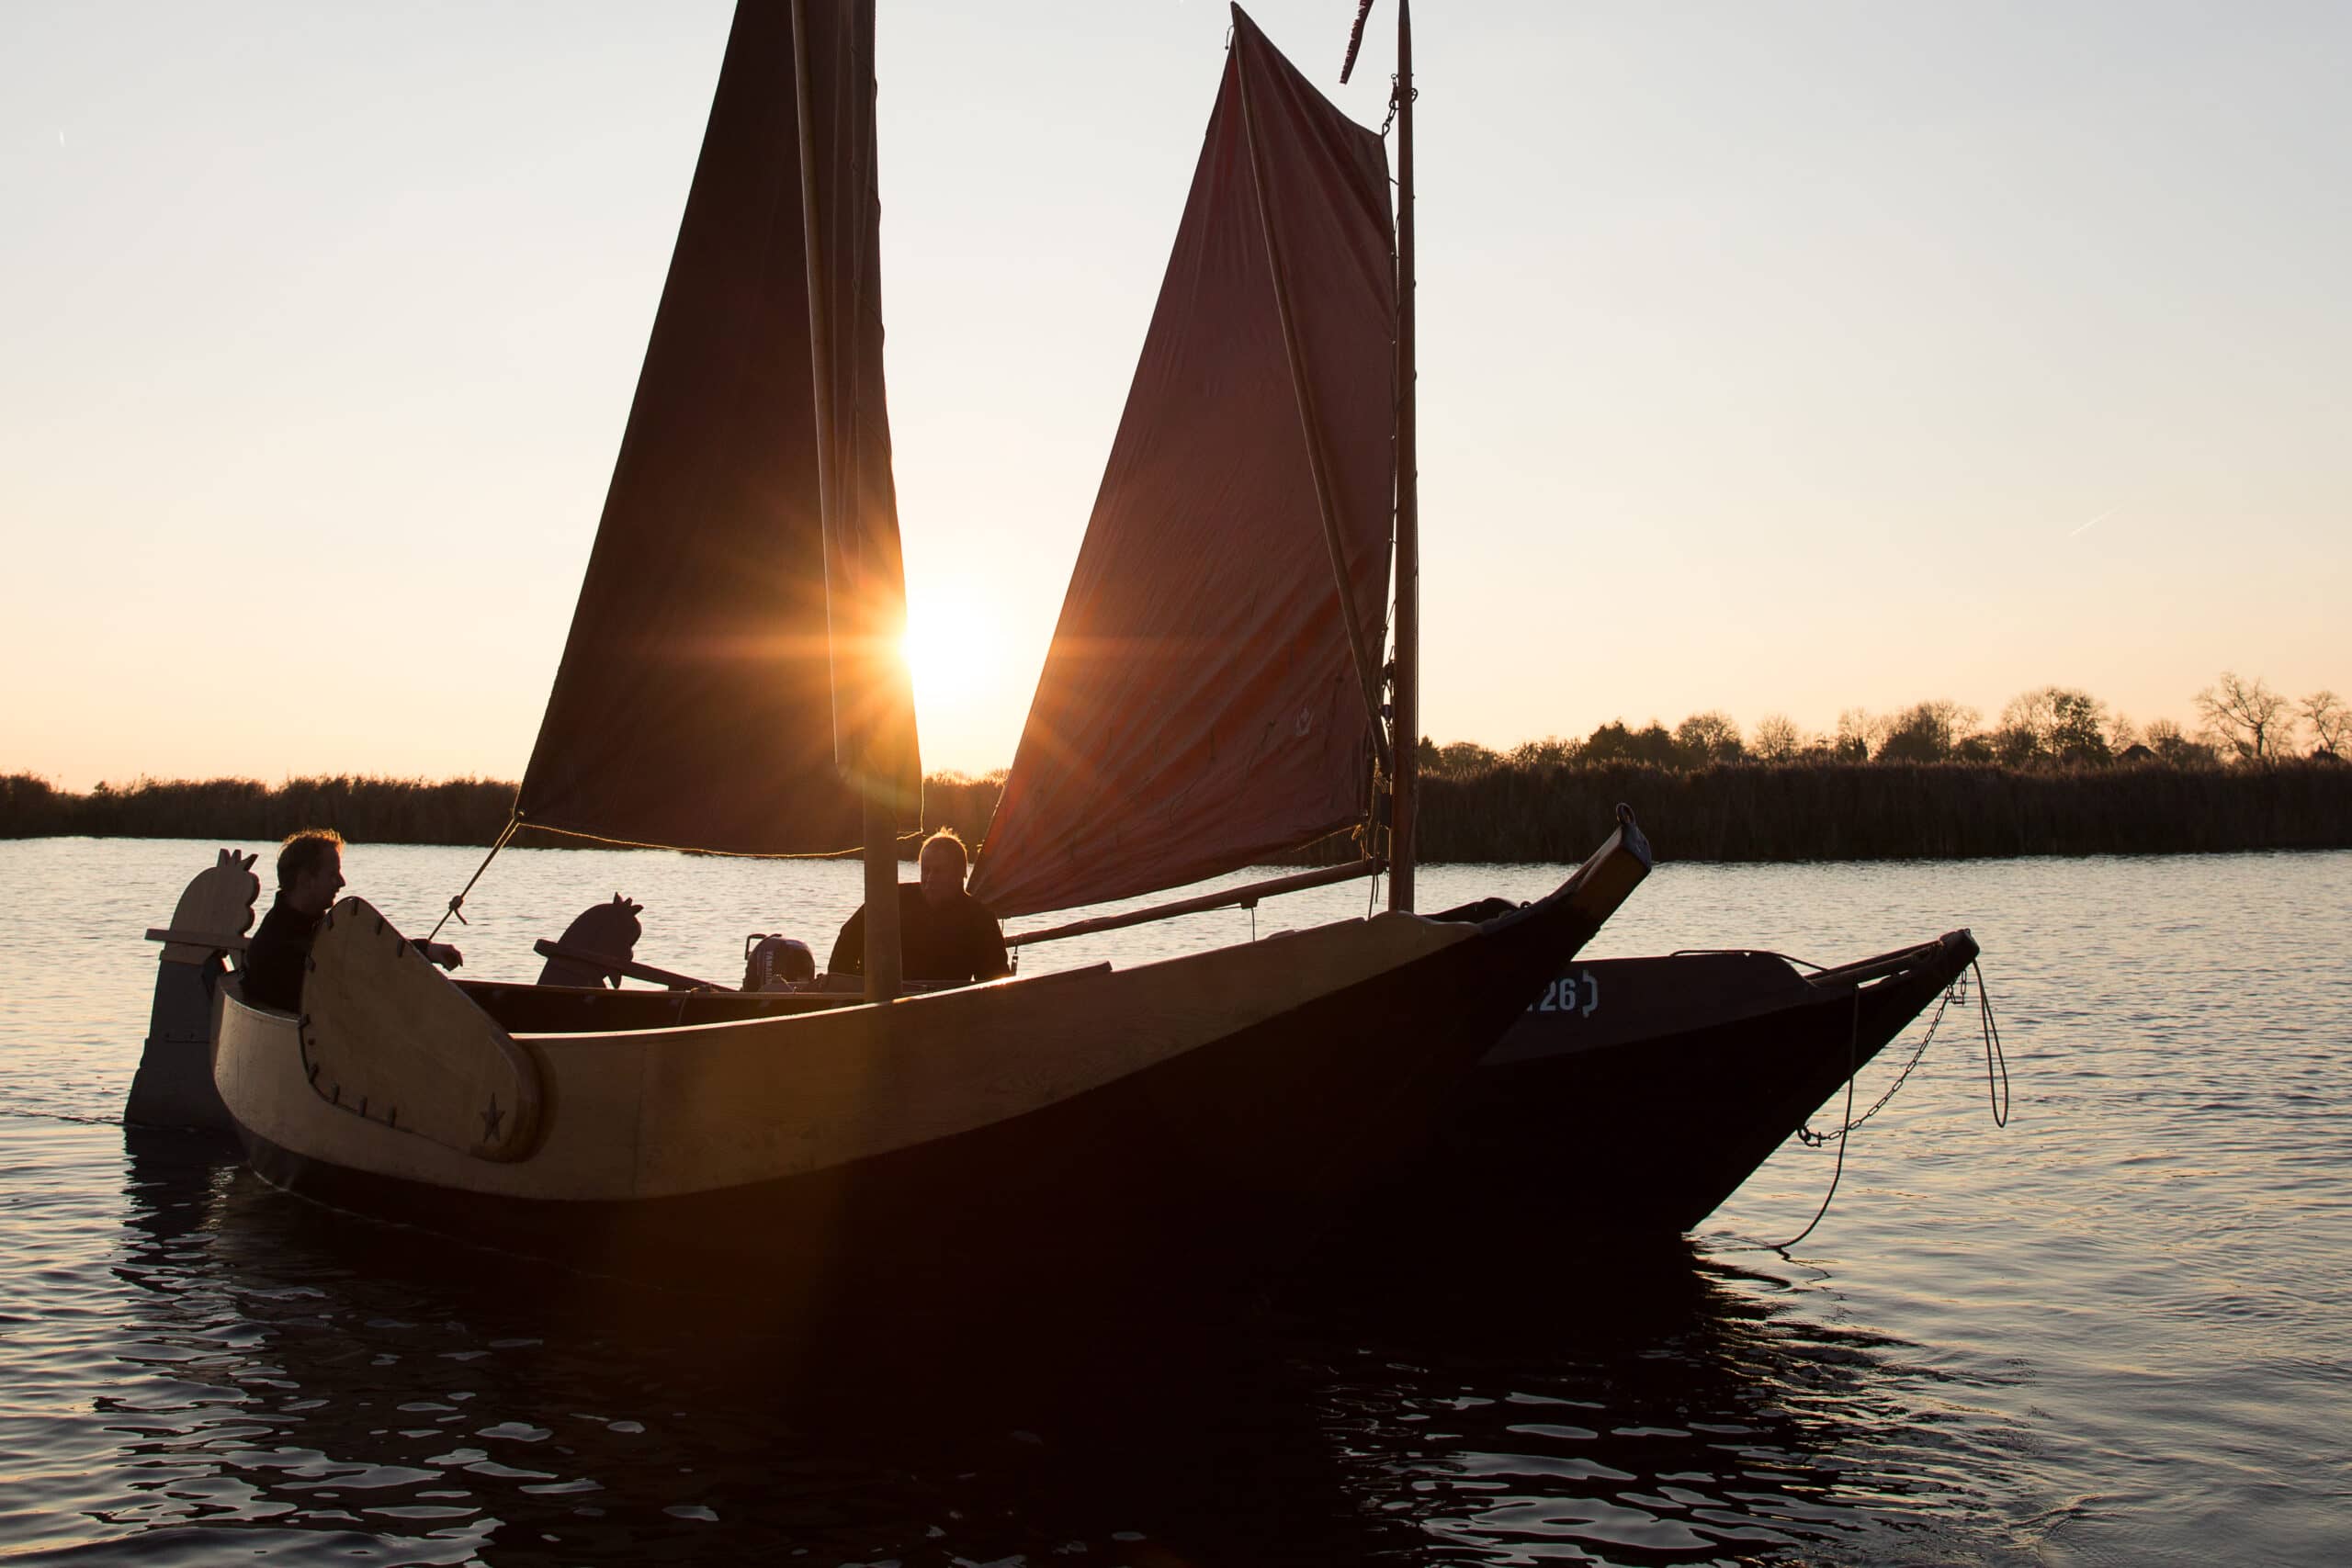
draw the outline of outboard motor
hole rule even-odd
[[[812,951],[804,942],[780,934],[754,933],[746,936],[746,968],[741,990],[748,992],[789,990],[815,979],[816,966]]]
[[[537,979],[539,986],[586,987],[619,987],[622,976],[618,969],[594,962],[599,959],[627,963],[633,958],[635,945],[641,934],[640,914],[642,906],[616,893],[609,903],[592,906],[573,919],[555,945],[568,952],[566,956],[549,956]]]

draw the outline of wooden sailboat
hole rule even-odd
[[[1285,1249],[1431,1128],[1432,1108],[1647,871],[1648,852],[1629,818],[1552,897],[1487,919],[1447,922],[1392,912],[1124,970],[1102,965],[925,996],[894,997],[895,933],[870,926],[866,1000],[803,993],[649,1011],[635,992],[451,984],[362,900],[337,905],[314,944],[300,1017],[254,1007],[220,987],[213,1078],[256,1171],[288,1189],[468,1237],[629,1266],[662,1261],[807,1283],[1055,1264],[1217,1267]],[[891,908],[898,830],[917,819],[920,768],[906,674],[892,654],[904,606],[881,359],[871,0],[741,0],[679,240],[566,651],[514,811],[518,823],[613,841],[771,855],[865,845],[870,909]],[[1352,308],[1388,309],[1385,181],[1367,133],[1344,138],[1245,18],[1238,25],[1186,236],[1215,235],[1185,278],[1239,313],[1201,315],[1170,352],[1184,372],[1250,386],[1329,459],[1247,513],[1270,536],[1302,520],[1327,554],[1312,584],[1261,558],[1261,606],[1218,673],[1257,667],[1280,722],[1246,734],[1193,724],[1178,704],[1139,716],[1170,777],[1236,776],[1227,802],[1241,837],[1326,829],[1338,760],[1360,781],[1381,742],[1362,663],[1374,562],[1355,557],[1334,515],[1385,508],[1386,356],[1368,391],[1330,381],[1324,297],[1283,296],[1283,260],[1301,224],[1354,224]],[[1075,782],[1034,842],[1154,840],[1170,859],[1235,834],[1194,817],[1146,768]],[[1105,488],[1143,507],[1203,473],[1116,455]],[[1294,688],[1286,670],[1352,661],[1355,686]]]
[[[1292,709],[1333,734],[1376,657],[1241,669],[1229,655],[1266,615],[1259,562],[1288,559],[1291,581],[1308,580],[1316,536],[1203,506],[1174,486],[1134,481],[1156,469],[1244,475],[1261,495],[1313,489],[1330,558],[1352,567],[1357,649],[1380,649],[1379,578],[1392,525],[1396,570],[1385,795],[1361,820],[1381,855],[1322,876],[1295,876],[1119,918],[1123,924],[1385,869],[1394,911],[1415,907],[1415,748],[1419,706],[1417,406],[1414,383],[1414,96],[1409,0],[1398,0],[1394,291],[1374,255],[1387,233],[1383,148],[1299,81],[1275,111],[1234,92],[1219,114],[1299,116],[1344,153],[1322,187],[1287,184],[1260,164],[1218,165],[1214,125],[1184,231],[1204,253],[1248,243],[1198,221],[1217,176],[1250,184],[1277,276],[1272,292],[1287,351],[1311,367],[1296,400],[1311,441],[1301,454],[1277,383],[1203,378],[1183,360],[1192,314],[1238,309],[1199,286],[1200,255],[1181,243],[1023,738],[975,879],[975,890],[1008,915],[1125,897],[1229,869],[1351,820],[1346,765],[1325,764],[1326,794],[1297,786],[1254,798],[1306,812],[1221,842],[1207,824],[1250,821],[1250,786],[1269,766],[1236,740],[1273,732]],[[1771,955],[1681,954],[1575,964],[1564,950],[1545,998],[1579,982],[1611,997],[1605,1021],[1533,1001],[1448,1106],[1442,1145],[1395,1170],[1374,1213],[1506,1213],[1557,1228],[1673,1232],[1695,1226],[1974,959],[1976,943],[1965,931],[1807,978]],[[1078,799],[1098,781],[1115,780],[1136,812],[1060,831]],[[1025,933],[1030,943],[1114,924],[1098,919]],[[1510,906],[1495,901],[1439,914],[1441,921],[1489,918]],[[1236,54],[1267,46],[1237,7]],[[1352,70],[1372,0],[1362,0],[1341,75]],[[1204,741],[1170,758],[1159,744],[1176,727]]]

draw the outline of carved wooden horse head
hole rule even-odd
[[[228,937],[243,936],[253,925],[260,881],[254,869],[258,855],[220,848],[215,863],[199,872],[183,891],[169,925],[172,930]],[[161,956],[167,961],[201,964],[220,949],[190,943],[167,942]]]
[[[640,911],[643,907],[616,892],[610,902],[590,907],[570,923],[558,943],[561,947],[624,962],[633,957],[635,944],[641,935]],[[622,977],[616,969],[601,967],[578,958],[549,958],[537,981],[539,985],[581,987],[618,986]]]

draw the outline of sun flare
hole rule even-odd
[[[1003,628],[983,605],[972,599],[950,595],[918,598],[910,592],[908,627],[901,639],[901,656],[909,670],[919,711],[934,712],[999,697],[1007,675]]]

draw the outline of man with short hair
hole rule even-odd
[[[969,863],[965,844],[952,829],[943,828],[925,840],[919,854],[920,881],[899,885],[903,979],[910,985],[936,990],[1011,975],[1011,964],[997,919],[963,886]],[[865,910],[863,905],[842,928],[828,966],[832,975],[862,975],[865,964]]]
[[[248,1004],[298,1012],[311,948],[322,921],[345,884],[340,859],[344,840],[332,829],[298,831],[282,841],[277,863],[277,890],[273,904],[253,936],[239,973],[243,998]],[[417,942],[415,948],[434,963],[453,970],[462,963],[460,953],[448,943]]]

